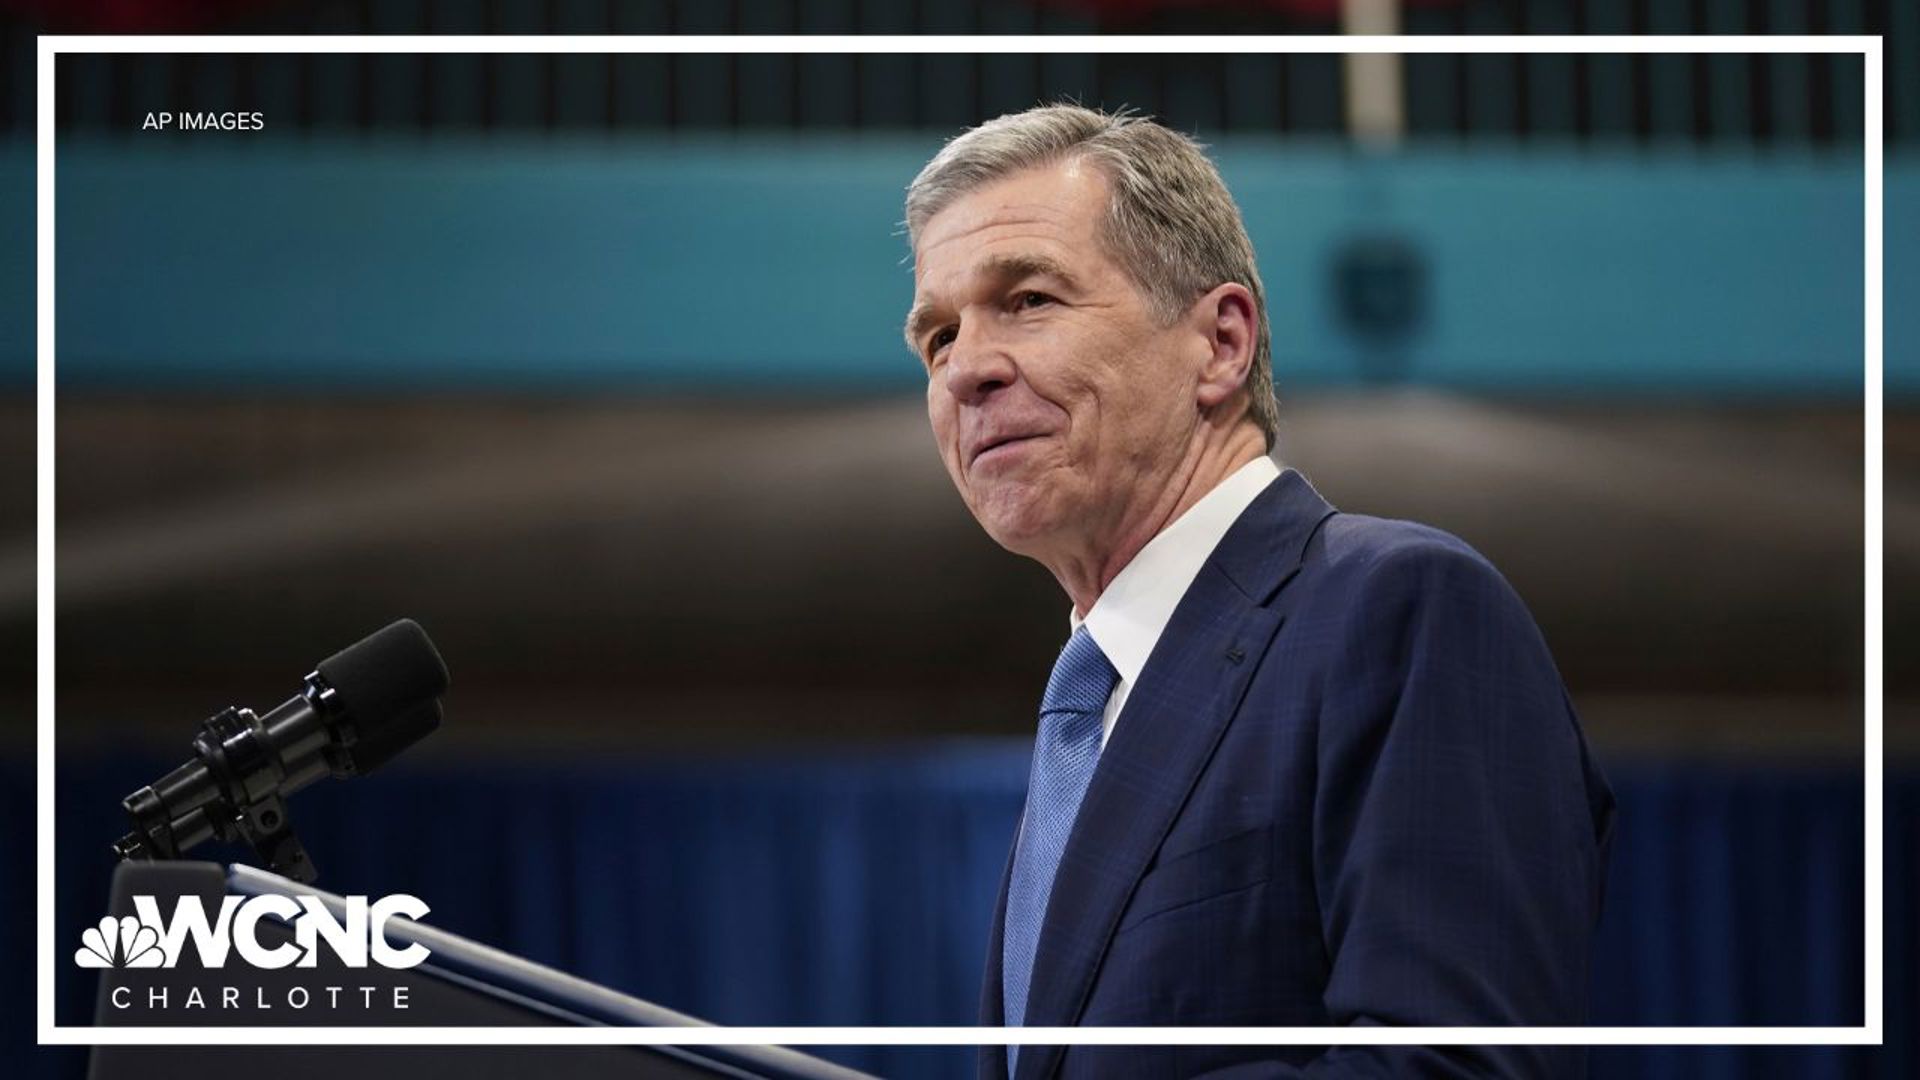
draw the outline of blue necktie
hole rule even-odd
[[[1102,715],[1119,676],[1084,626],[1074,632],[1053,668],[1043,699],[1023,821],[1010,881],[1003,934],[1003,994],[1005,1022],[1010,1026],[1023,1025],[1035,953],[1058,863],[1101,752]],[[1018,1047],[1008,1046],[1009,1075],[1014,1071]]]

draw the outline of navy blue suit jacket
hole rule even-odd
[[[1059,866],[1038,946],[1026,1020],[1029,1026],[1579,1025],[1587,1018],[1590,943],[1600,904],[1614,800],[1593,762],[1545,643],[1519,598],[1488,562],[1458,539],[1427,526],[1338,513],[1290,469],[1263,491],[1229,530],[1182,599],[1131,693],[1100,759]],[[1580,1050],[1518,1047],[1028,1047],[1020,1053],[1018,1077],[1298,1076],[1562,1076],[1583,1070]],[[1007,883],[1003,878],[984,984],[981,1024],[1003,1025],[1000,955]],[[982,1078],[1005,1077],[1004,1047],[982,1052]]]

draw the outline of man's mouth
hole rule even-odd
[[[996,453],[1043,437],[1039,432],[1030,434],[1011,435],[993,439],[981,443],[973,452],[969,462],[970,466],[978,463]]]

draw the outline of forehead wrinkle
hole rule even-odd
[[[974,215],[979,219],[962,225],[957,231],[937,237],[920,245],[915,253],[915,266],[918,271],[928,253],[949,243],[967,238],[985,230],[1001,227],[1014,227],[1035,225],[1050,226],[1062,232],[1071,232],[1075,213],[1071,208],[1041,201],[996,207],[990,212]],[[950,207],[944,214],[954,212]]]

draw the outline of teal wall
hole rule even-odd
[[[25,384],[31,380],[35,345],[35,197],[33,147],[23,140],[0,140],[0,384]]]
[[[60,375],[64,386],[127,387],[257,384],[322,387],[677,385],[825,390],[910,388],[920,377],[896,332],[912,290],[898,225],[900,190],[935,143],[918,138],[826,140],[789,141],[259,141],[207,147],[119,142],[62,147],[58,177]],[[1328,265],[1335,247],[1356,233],[1397,233],[1422,251],[1432,275],[1424,319],[1392,353],[1412,382],[1509,391],[1856,396],[1861,385],[1862,203],[1860,165],[1831,158],[1522,148],[1420,149],[1376,159],[1332,147],[1262,142],[1221,143],[1215,154],[1249,221],[1269,290],[1281,384],[1357,381],[1382,354],[1341,325],[1330,297]],[[1889,386],[1920,391],[1920,366],[1902,360],[1920,339],[1920,265],[1920,162],[1903,160],[1887,173]],[[1,158],[0,359],[31,355],[32,161],[20,145]]]

